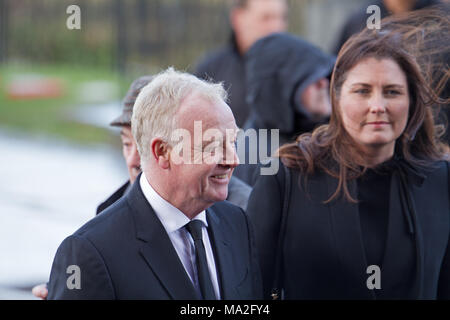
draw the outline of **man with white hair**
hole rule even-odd
[[[180,73],[170,68],[155,77],[140,93],[133,110],[132,129],[141,159],[142,172],[126,195],[63,241],[55,256],[48,286],[50,299],[256,299],[261,298],[261,285],[251,229],[243,210],[225,201],[228,191],[228,184],[234,168],[239,164],[235,148],[237,129],[231,110],[225,102],[226,93],[221,84],[212,84],[185,73]]]

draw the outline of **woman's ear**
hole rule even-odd
[[[152,139],[151,144],[152,155],[156,163],[163,169],[168,169],[170,166],[170,148],[168,144],[160,138],[156,138]]]

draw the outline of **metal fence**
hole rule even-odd
[[[140,69],[144,64],[149,69],[159,69],[170,64],[182,69],[190,69],[204,52],[226,42],[230,34],[227,0],[50,0],[0,0],[0,61],[6,63],[19,60],[41,63],[76,63],[102,65],[114,68],[118,68],[122,71]],[[327,50],[331,48],[342,23],[360,1],[354,0],[289,0],[289,26],[290,31],[307,39]],[[69,16],[66,12],[67,6],[75,4],[81,8],[81,30],[69,30],[66,26],[66,21]]]

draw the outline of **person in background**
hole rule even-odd
[[[433,104],[449,104],[437,96],[432,85],[423,75],[415,57],[404,48],[406,33],[398,26],[392,29],[384,28],[380,30],[365,30],[349,39],[339,52],[330,83],[332,108],[330,122],[298,137],[295,142],[282,146],[278,153],[282,166],[276,175],[260,176],[251,194],[247,212],[254,225],[263,278],[264,298],[281,297],[292,299],[450,299],[450,148],[438,139],[432,111]],[[419,40],[429,35],[427,28],[416,28]],[[442,18],[437,25],[449,23]]]
[[[306,41],[294,35],[287,33],[276,33],[265,37],[257,41],[246,53],[246,75],[247,101],[250,107],[250,114],[244,126],[244,130],[251,129],[279,129],[279,145],[293,141],[298,134],[311,131],[317,126],[328,121],[331,110],[331,105],[329,95],[329,81],[336,57],[327,54],[317,47]],[[257,174],[258,164],[251,164],[241,159],[241,165],[236,169],[234,174],[250,185],[254,184]],[[250,152],[254,152],[258,155],[257,159],[259,163],[259,142],[252,145],[246,145],[246,157]],[[276,146],[267,145],[267,150],[272,151]]]
[[[243,210],[226,201],[228,186],[233,170],[239,164],[234,145],[238,129],[231,111],[226,102],[226,92],[222,85],[206,82],[186,73],[181,73],[170,68],[156,76],[141,91],[136,100],[131,121],[133,134],[140,154],[142,170],[128,193],[62,242],[55,256],[48,286],[48,299],[181,299],[185,300],[202,299],[257,299],[261,297],[259,271],[250,226]],[[195,141],[195,123],[200,120],[205,131],[214,130],[213,140],[204,140],[200,151]],[[76,265],[82,273],[79,288],[68,288],[66,270],[69,265]],[[174,139],[176,133],[190,133],[179,145]],[[179,146],[184,157],[179,159]]]
[[[407,12],[413,10],[417,10],[440,3],[440,0],[376,0],[367,2],[364,6],[357,9],[346,21],[339,34],[337,43],[335,44],[334,51],[336,55],[344,43],[348,39],[354,34],[358,33],[364,28],[370,15],[366,11],[368,6],[373,5],[377,5],[380,9],[380,14],[381,18],[384,18],[391,14],[397,14]]]
[[[269,34],[276,32],[281,32],[287,30],[287,5],[286,0],[233,0],[230,12],[230,21],[232,33],[228,44],[221,48],[205,55],[198,64],[194,73],[198,77],[206,79],[212,79],[218,82],[224,82],[225,87],[229,93],[230,99],[229,104],[235,117],[238,127],[242,128],[248,116],[250,110],[245,100],[246,91],[245,82],[245,69],[243,56],[255,41]]]
[[[134,103],[141,89],[151,81],[153,77],[150,74],[139,78],[133,81],[122,102],[123,109],[121,114],[110,123],[111,126],[118,127],[120,128],[120,135],[122,143],[122,153],[125,160],[129,175],[129,180],[127,181],[109,197],[97,207],[96,213],[98,214],[122,197],[130,188],[141,171],[140,158],[131,130],[131,119]]]
[[[121,114],[109,124],[112,126],[121,128],[120,135],[122,143],[122,151],[129,174],[129,180],[125,182],[122,186],[97,207],[96,214],[100,213],[124,196],[128,192],[138,176],[141,172],[140,158],[134,138],[131,131],[131,119],[134,104],[138,95],[143,87],[150,83],[153,78],[150,74],[139,78],[133,81],[122,102],[123,109]],[[228,193],[227,200],[245,210],[247,205],[251,189],[248,185],[238,178],[233,176],[230,180],[228,188]],[[34,287],[32,290],[33,295],[42,299],[46,299],[48,292],[46,283]]]

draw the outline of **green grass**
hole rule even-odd
[[[0,127],[9,128],[32,134],[36,133],[45,134],[67,139],[81,144],[114,143],[113,139],[118,139],[111,136],[108,130],[76,122],[69,115],[72,110],[83,103],[77,96],[77,89],[80,84],[87,81],[105,80],[117,83],[120,89],[117,93],[116,99],[120,100],[127,89],[128,83],[123,80],[119,79],[118,75],[109,70],[87,67],[63,65],[32,66],[22,65],[0,65]],[[60,97],[54,98],[18,100],[9,98],[6,93],[6,86],[12,78],[17,75],[30,73],[59,78],[64,83],[65,93]]]

